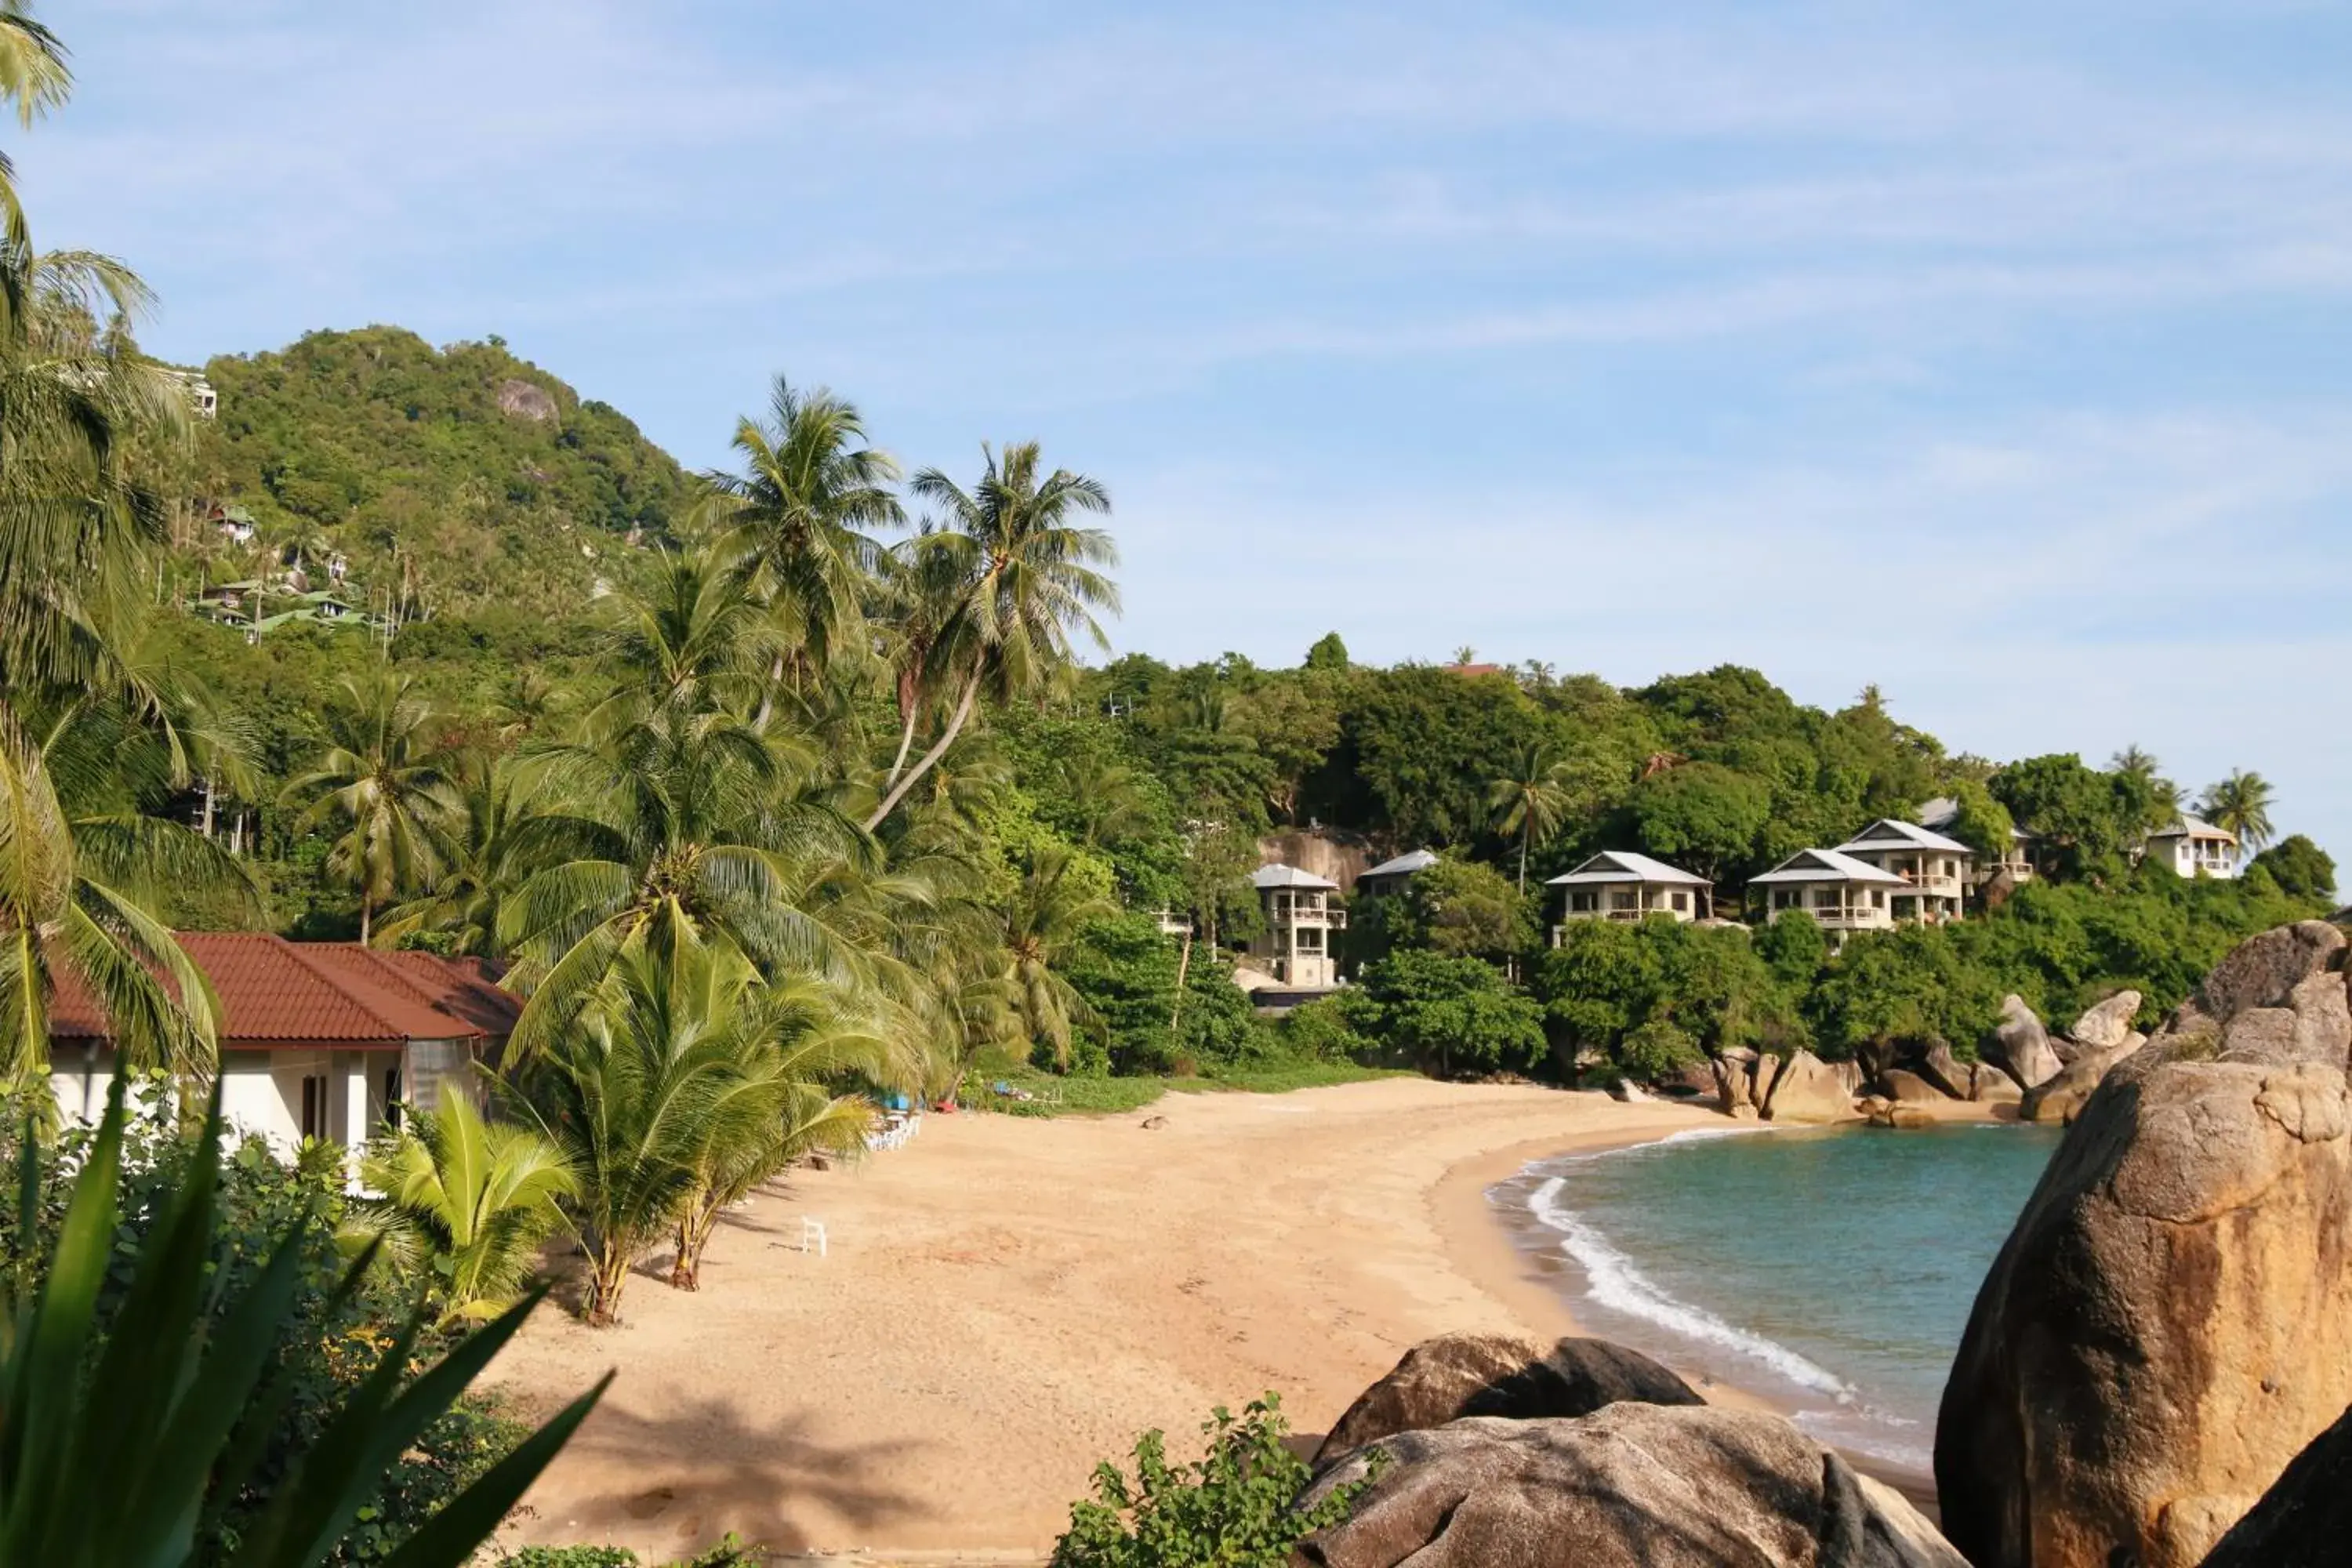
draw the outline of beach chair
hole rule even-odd
[[[818,1256],[822,1258],[828,1257],[828,1238],[824,1222],[804,1215],[802,1220],[800,1251],[804,1255],[810,1251],[813,1244]]]

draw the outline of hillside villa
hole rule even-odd
[[[2145,859],[2165,866],[2183,877],[2201,875],[2220,879],[2234,878],[2238,873],[2238,839],[2231,832],[2185,813],[2169,826],[2147,835],[2142,853]]]
[[[1658,914],[1684,923],[1712,915],[1712,884],[1706,879],[1637,852],[1611,850],[1593,855],[1565,874],[1549,879],[1548,886],[1562,889],[1561,922],[1589,920],[1637,921]],[[1556,923],[1551,929],[1551,945],[1559,946],[1563,926]]]
[[[1371,867],[1360,874],[1355,880],[1353,891],[1357,896],[1387,896],[1401,890],[1412,876],[1437,864],[1440,857],[1426,848],[1419,848]]]
[[[1749,885],[1765,890],[1767,922],[1795,910],[1807,910],[1825,931],[1840,936],[1855,931],[1892,929],[1895,925],[1893,895],[1911,886],[1900,875],[1837,850],[1810,848],[1798,851],[1769,871],[1752,879]]]
[[[1346,929],[1346,912],[1332,903],[1338,883],[1286,864],[1262,865],[1250,879],[1260,899],[1263,930],[1248,942],[1246,951],[1252,966],[1271,976],[1285,991],[1317,991],[1335,989],[1339,983],[1332,932]]]
[[[1961,918],[1974,853],[1966,845],[1914,823],[1889,818],[1874,821],[1832,852],[1898,877],[1905,887],[1889,894],[1890,912],[1895,921],[1916,920],[1932,924]]]
[[[434,1110],[447,1093],[478,1094],[476,1065],[496,1058],[521,1007],[482,961],[366,948],[353,942],[298,943],[267,933],[190,933],[179,935],[180,946],[210,983],[220,1003],[219,1076],[225,1121],[289,1153],[306,1137],[356,1150],[376,1132],[397,1124],[401,1106]],[[111,1081],[111,1043],[104,1014],[73,973],[60,966],[50,1018],[52,1088],[67,1118],[94,1121],[103,1109]]]

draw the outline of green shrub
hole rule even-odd
[[[640,1568],[642,1561],[634,1552],[624,1548],[596,1545],[523,1547],[499,1558],[500,1568]],[[730,1532],[719,1543],[689,1559],[677,1560],[667,1568],[746,1568],[762,1560],[760,1550]]]
[[[1281,1568],[1298,1541],[1345,1518],[1361,1487],[1341,1489],[1309,1511],[1292,1508],[1310,1479],[1309,1468],[1283,1444],[1286,1429],[1276,1394],[1248,1405],[1239,1420],[1220,1405],[1202,1428],[1209,1443],[1204,1458],[1182,1467],[1169,1464],[1161,1431],[1143,1433],[1133,1448],[1134,1479],[1107,1460],[1094,1474],[1095,1500],[1074,1504],[1070,1530],[1056,1543],[1052,1568]]]

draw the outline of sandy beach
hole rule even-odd
[[[939,1561],[1024,1561],[1046,1552],[1096,1464],[1154,1425],[1188,1436],[1210,1407],[1278,1390],[1295,1429],[1318,1434],[1412,1342],[1448,1330],[1573,1332],[1568,1310],[1489,1213],[1483,1190],[1536,1157],[1725,1125],[1708,1110],[1524,1087],[1449,1085],[1402,1078],[1281,1095],[1176,1094],[1135,1115],[1047,1121],[988,1115],[931,1116],[919,1139],[852,1169],[803,1174],[731,1217],[711,1247],[699,1295],[676,1293],[658,1279],[659,1258],[630,1285],[621,1328],[593,1332],[550,1308],[499,1361],[492,1378],[525,1410],[543,1409],[617,1366],[612,1394],[529,1499],[520,1540],[611,1542],[672,1554],[733,1530],[781,1550],[978,1554]],[[826,1225],[829,1256],[800,1250],[803,1215]]]

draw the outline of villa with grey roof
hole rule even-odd
[[[1331,901],[1339,884],[1291,865],[1275,864],[1261,866],[1250,879],[1260,897],[1263,929],[1246,946],[1251,963],[1288,991],[1332,990],[1339,984],[1332,934],[1346,928],[1346,912]]]
[[[2184,814],[2168,826],[2147,836],[2142,849],[2143,858],[2163,866],[2184,877],[2204,876],[2225,879],[2238,876],[2239,840],[2234,834],[2192,815]]]
[[[1856,931],[1892,929],[1896,922],[1893,897],[1911,885],[1902,876],[1839,850],[1810,848],[1798,851],[1771,870],[1752,879],[1749,885],[1764,890],[1768,922],[1794,910],[1803,910],[1836,939]]]
[[[1899,878],[1904,886],[1888,896],[1894,921],[1916,920],[1932,924],[1960,919],[1973,864],[1973,851],[1963,843],[1912,822],[1883,817],[1835,848],[1834,852]]]
[[[1706,879],[1636,852],[1611,850],[1595,854],[1565,874],[1549,879],[1547,885],[1562,889],[1560,922],[1551,927],[1551,945],[1559,946],[1564,922],[1589,920],[1637,921],[1657,914],[1684,923],[1712,915],[1712,885]]]

